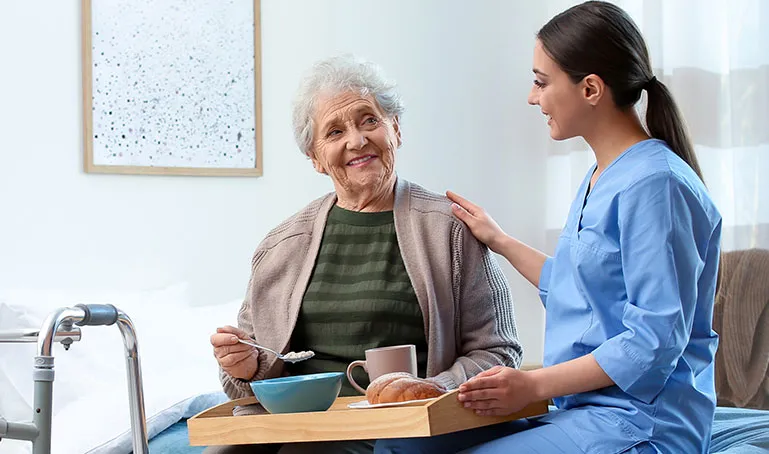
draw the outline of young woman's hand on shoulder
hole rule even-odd
[[[501,249],[505,239],[509,238],[507,234],[503,231],[490,215],[487,214],[484,209],[474,204],[468,200],[451,191],[447,191],[445,195],[453,202],[452,209],[453,213],[470,228],[473,235],[480,241],[485,244],[493,251],[502,254]]]

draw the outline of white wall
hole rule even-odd
[[[390,2],[262,0],[262,36],[264,177],[258,178],[226,178],[95,175],[82,172],[80,1],[45,0],[36,2],[2,2],[0,11],[0,289],[141,290],[187,281],[196,304],[215,304],[242,296],[247,282],[251,253],[264,234],[280,221],[332,187],[328,179],[316,174],[297,150],[290,131],[290,101],[301,74],[314,60],[342,52],[353,52],[378,62],[399,84],[408,108],[402,122],[404,141],[397,166],[400,175],[436,191],[456,190],[487,208],[507,231],[539,248],[544,245],[545,128],[537,109],[527,106],[534,31],[546,20],[544,7],[505,0],[395,0]],[[535,292],[503,263],[512,282],[520,330],[529,362],[541,358],[543,314]]]

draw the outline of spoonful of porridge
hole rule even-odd
[[[315,355],[313,351],[289,352],[285,354],[281,354],[273,350],[263,346],[250,342],[238,338],[238,342],[260,349],[273,353],[279,359],[286,362],[294,363],[306,360],[311,358]]]

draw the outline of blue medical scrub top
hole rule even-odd
[[[611,163],[598,178],[592,190],[587,191],[595,166],[588,172],[577,193],[553,257],[547,259],[540,274],[540,296],[546,308],[545,366],[557,364],[591,353],[617,386],[554,399],[559,410],[548,415],[542,420],[559,426],[587,453],[619,453],[646,441],[664,453],[707,453],[716,402],[714,384],[714,360],[718,337],[711,327],[720,247],[721,217],[700,179],[662,140],[650,139],[633,145]]]

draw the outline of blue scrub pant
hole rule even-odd
[[[585,454],[557,425],[543,423],[533,420],[519,420],[506,423],[431,437],[382,440],[378,440],[375,445],[375,454],[434,454],[441,453],[484,454],[510,453],[523,454]],[[625,451],[629,454],[639,454],[658,452],[646,443]]]

